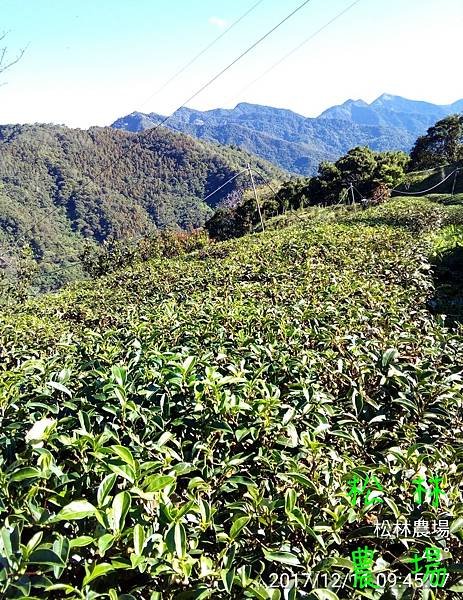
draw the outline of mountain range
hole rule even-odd
[[[427,102],[412,100],[384,93],[370,104],[360,100],[348,100],[341,105],[331,107],[315,118],[308,118],[289,110],[240,102],[234,109],[217,109],[201,111],[185,107],[176,112],[165,126],[200,139],[204,139],[242,148],[273,163],[286,171],[303,175],[314,175],[321,160],[334,161],[354,146],[367,146],[376,151],[393,150],[409,151],[417,137],[421,135],[438,120],[453,113],[463,112],[463,99],[448,105],[438,105]],[[152,128],[159,124],[165,117],[157,113],[134,112],[112,123],[113,128],[136,132]]]

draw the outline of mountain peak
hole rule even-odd
[[[430,126],[443,117],[463,110],[463,99],[447,106],[440,106],[383,92],[374,102],[369,103],[360,98],[353,98],[328,109],[316,118],[309,118],[284,108],[241,102],[233,108],[219,108],[203,111],[187,108],[177,111],[165,125],[170,128],[198,138],[226,145],[237,146],[268,160],[288,171],[304,175],[316,173],[319,163],[323,160],[334,161],[354,146],[368,146],[375,150],[399,150],[409,151],[418,136],[423,135]],[[144,117],[136,114],[117,120],[112,127],[140,131],[157,125],[162,118],[154,113]]]
[[[375,100],[370,104],[374,104],[380,102],[389,102],[394,101],[399,99],[402,100],[404,99],[400,96],[394,95],[386,93],[383,93]]]
[[[244,109],[255,108],[257,105],[251,103],[245,102],[240,102],[235,106],[235,110],[238,109]]]
[[[363,99],[359,99],[353,100],[355,99],[349,99],[342,104],[342,106],[368,106],[368,105]]]

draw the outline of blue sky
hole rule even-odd
[[[10,31],[5,41],[11,58],[22,47],[29,44],[23,59],[0,78],[0,123],[23,122],[52,122],[81,127],[109,124],[118,117],[136,110],[168,114],[259,37],[299,4],[301,0],[265,0],[243,21],[163,92],[144,103],[166,80],[253,4],[254,0],[0,0],[0,31]],[[194,108],[232,107],[243,101],[288,108],[308,116],[315,116],[328,107],[350,98],[361,98],[370,101],[384,92],[441,103],[449,103],[463,97],[463,81],[461,77],[461,37],[463,29],[463,0],[363,0],[281,65],[252,86],[247,86],[280,58],[350,4],[353,0],[312,0],[307,6],[192,103]]]

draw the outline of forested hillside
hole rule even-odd
[[[224,144],[242,147],[290,172],[307,175],[315,173],[320,161],[335,159],[355,145],[369,145],[373,148],[382,149],[396,149],[410,146],[414,138],[394,129],[388,130],[382,126],[360,125],[343,120],[326,120],[308,119],[291,111],[251,105],[242,103],[230,111],[220,110],[203,112],[185,108],[181,110],[169,120],[168,127],[174,130],[185,132],[199,139],[214,140]],[[112,126],[117,129],[132,131],[142,131],[153,127],[164,119],[161,115],[134,113],[116,121]]]
[[[277,169],[241,151],[219,147],[162,129],[132,141],[132,134],[107,128],[93,128],[87,131],[47,125],[0,126],[0,239],[3,255],[14,244],[18,247],[29,244],[45,270],[52,264],[64,264],[75,259],[86,239],[98,244],[110,237],[123,239],[145,235],[159,228],[178,227],[185,229],[202,226],[215,205],[232,193],[250,186],[249,178],[237,178],[204,203],[203,198],[245,167],[248,160],[270,179],[279,174]]]

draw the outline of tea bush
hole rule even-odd
[[[0,319],[0,514],[0,595],[5,598],[135,599],[250,598],[277,600],[281,598],[453,598],[463,590],[463,440],[462,328],[447,328],[445,318],[431,316],[425,304],[434,291],[428,256],[432,249],[428,231],[445,219],[445,208],[422,200],[398,200],[357,213],[321,213],[257,235],[199,248],[189,255],[154,259],[18,306]],[[429,545],[439,546],[449,577],[445,589],[387,586],[382,589],[355,590],[350,580],[339,590],[332,582],[353,572],[352,550],[367,545],[374,551],[374,572],[407,577],[414,554]],[[449,519],[450,538],[437,541],[430,535],[381,539],[374,525],[386,521]],[[374,504],[352,503],[348,484],[354,475],[376,477],[383,485]],[[414,481],[418,476],[442,477],[440,506],[414,503]],[[290,574],[300,585],[284,591],[276,582]],[[304,584],[307,573],[325,575],[317,584]]]

